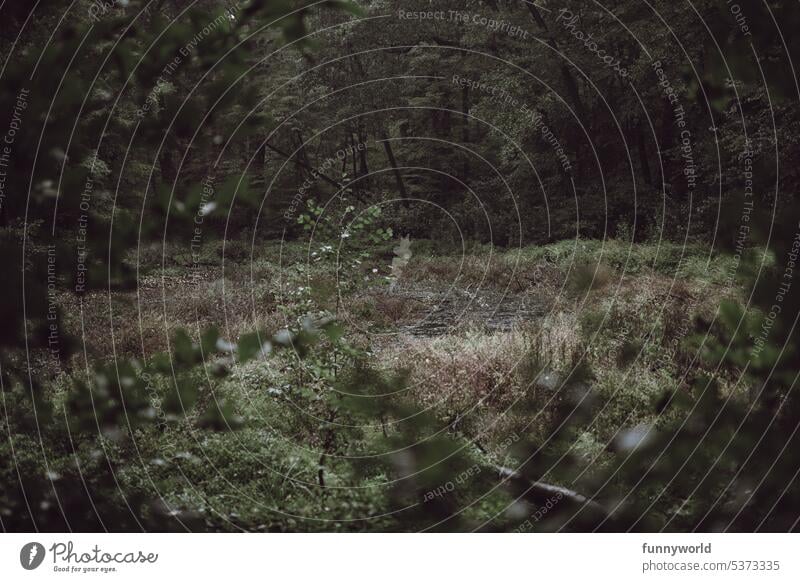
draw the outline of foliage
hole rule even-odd
[[[798,62],[796,35],[775,35],[800,19],[797,3],[741,1],[753,31],[747,42],[726,4],[703,0],[690,12],[677,5],[622,2],[611,9],[570,0],[542,15],[534,3],[442,2],[440,8],[522,23],[536,43],[488,26],[401,18],[399,10],[429,10],[422,0],[314,3],[258,0],[224,6],[217,2],[104,3],[55,1],[46,6],[4,3],[0,111],[4,111],[0,221],[5,280],[0,308],[0,525],[5,531],[188,530],[226,531],[367,530],[417,531],[796,530],[800,521],[796,324],[800,294],[793,281],[798,249],[796,137],[798,118],[791,62]],[[520,305],[534,297],[546,308],[527,328],[503,335],[491,330],[492,312],[474,330],[456,326],[445,341],[410,340],[402,357],[389,360],[385,329],[413,317],[445,285],[472,302],[514,294]],[[184,319],[169,321],[166,308],[145,332],[141,313],[125,312],[155,288],[182,306]],[[572,28],[577,27],[620,61],[604,67]],[[378,325],[360,328],[357,306],[372,308]],[[438,377],[433,387],[419,382],[420,370],[434,361]],[[263,245],[280,238],[277,260]],[[240,293],[234,306],[224,294],[230,286]],[[393,16],[385,30],[371,16]],[[719,310],[707,308],[718,292]]]

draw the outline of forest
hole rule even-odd
[[[0,336],[0,530],[8,532],[783,532],[800,530],[800,398],[797,394],[800,290],[795,274],[800,246],[800,89],[794,65],[800,62],[800,4],[786,0],[559,0],[52,0],[0,2],[0,250],[3,272]]]

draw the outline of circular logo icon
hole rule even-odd
[[[40,566],[44,559],[45,555],[45,549],[43,545],[37,542],[30,542],[23,546],[20,552],[20,562],[23,568],[27,570],[33,570]]]

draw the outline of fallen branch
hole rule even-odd
[[[535,502],[542,505],[555,496],[561,495],[563,499],[565,499],[577,507],[588,509],[601,515],[606,518],[609,514],[602,505],[589,499],[585,496],[579,493],[563,487],[549,484],[538,481],[530,481],[515,470],[505,467],[499,466],[495,466],[495,468],[503,479],[513,481],[524,488],[526,496],[532,497]]]

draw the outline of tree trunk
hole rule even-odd
[[[580,96],[577,83],[571,72],[566,64],[562,64],[560,68],[564,83],[571,100],[581,121],[584,121],[584,108]],[[526,6],[539,27],[546,33],[547,37],[546,43],[558,53],[558,44],[549,36],[549,30],[546,23],[539,12],[537,7],[531,2],[526,2]]]
[[[351,133],[350,138],[352,152],[352,171],[354,179],[360,175],[357,167],[356,144],[357,140],[356,139],[355,134]]]
[[[159,155],[159,164],[162,182],[171,188],[174,186],[177,176],[177,172],[171,149],[171,147],[165,144]]]
[[[358,136],[360,149],[359,150],[360,172],[366,188],[369,183],[369,179],[365,177],[369,175],[366,141],[366,138],[363,127],[359,126],[359,132]]]
[[[645,183],[650,186],[652,185],[652,179],[644,136],[644,132],[642,127],[642,123],[640,122],[635,129],[638,152],[640,160],[640,164]]]
[[[462,88],[461,102],[462,100],[462,140],[464,145],[468,145],[470,141],[469,113],[470,107],[470,90],[469,85],[464,85]],[[462,169],[462,180],[467,184],[470,171],[470,164],[471,158],[467,153],[463,153],[464,159]]]
[[[172,154],[173,150],[177,149],[171,134],[166,136],[158,156],[161,178],[162,182],[171,188],[174,186],[177,176],[177,169]],[[163,112],[166,108],[165,96],[161,93],[158,97],[160,107]]]
[[[398,190],[402,199],[407,201],[408,196],[402,175],[399,169],[387,134],[385,132],[382,136],[382,140],[386,154],[393,171]]]
[[[586,117],[584,105],[581,99],[577,81],[566,64],[562,64],[560,68],[562,79],[568,95],[578,118],[581,123],[589,124],[592,121]],[[557,43],[550,34],[546,22],[542,17],[538,9],[533,2],[526,2],[526,6],[534,20],[547,37],[546,43],[556,52],[560,54]],[[573,151],[575,163],[575,174],[580,182],[581,176],[581,155],[580,148],[581,140],[577,135],[573,138],[568,134],[566,138],[568,147]]]

